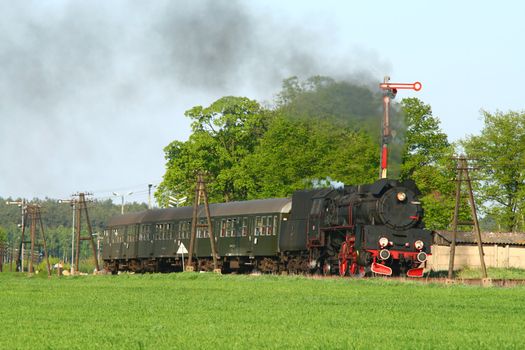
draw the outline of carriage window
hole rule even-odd
[[[170,238],[168,239],[175,239],[176,225],[174,223],[170,223],[169,236]]]
[[[187,221],[189,222],[186,222],[186,239],[189,239],[190,238],[191,226],[191,221]]]
[[[255,228],[254,233],[255,231],[255,236],[258,236],[262,234],[262,221],[261,217],[257,216],[255,222]]]
[[[242,220],[242,227],[241,232],[243,237],[247,236],[248,230],[248,219],[247,217],[243,217]]]
[[[197,225],[196,232],[196,238],[203,238],[203,228],[199,226],[202,224],[202,220],[199,220]]]
[[[268,221],[266,216],[265,216],[263,217],[262,218],[262,233],[260,234],[265,235],[266,235],[268,230]]]
[[[276,235],[276,232],[278,228],[277,226],[278,224],[278,216],[274,216],[273,219],[273,230],[272,234],[275,235]]]
[[[138,240],[138,235],[140,231],[140,224],[139,226],[138,224],[134,226],[133,233],[133,242],[137,242]]]
[[[135,241],[136,225],[133,225],[128,227],[127,236],[127,241],[131,243],[133,243]]]
[[[142,227],[140,235],[139,240],[144,241],[149,240],[150,238],[150,226],[148,225],[142,225]]]
[[[180,230],[178,229],[178,225],[177,223],[173,223],[173,238],[176,239],[180,239]]]
[[[179,225],[179,235],[180,239],[185,239],[189,238],[189,230],[191,223],[192,222],[180,222]]]
[[[225,237],[226,233],[226,219],[222,219],[221,221],[220,234],[221,237]]]
[[[197,227],[197,238],[207,238],[208,236],[208,230],[207,226],[199,226],[201,227]],[[207,221],[203,219],[202,218],[199,222],[199,225],[207,225]]]
[[[317,199],[315,199],[312,204],[312,206],[310,214],[312,216],[320,216],[321,212],[322,203],[323,199],[321,198]]]
[[[235,237],[235,225],[236,219],[227,219],[227,234],[226,232],[227,237]]]
[[[155,240],[159,240],[160,238],[161,230],[161,226],[163,225],[159,224],[156,224],[155,227],[155,236],[154,234]]]
[[[241,237],[242,233],[241,234],[242,226],[242,218],[238,217],[239,218],[235,218],[234,227],[235,237]]]

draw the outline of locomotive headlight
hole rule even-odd
[[[397,200],[401,202],[406,200],[406,193],[402,192],[398,192],[396,198],[397,196]]]
[[[382,249],[379,253],[379,257],[381,260],[385,260],[389,259],[391,254],[389,253],[391,252],[386,249]]]
[[[382,248],[386,247],[389,243],[389,242],[388,238],[384,237],[381,237],[378,242],[380,247]]]
[[[414,247],[418,250],[422,250],[424,246],[424,244],[421,240],[417,240],[416,242],[415,240]]]

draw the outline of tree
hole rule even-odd
[[[247,157],[245,163],[245,172],[253,180],[249,181],[255,186],[250,187],[249,199],[288,196],[298,189],[310,188],[316,183],[331,180],[348,184],[364,183],[373,181],[377,175],[378,157],[377,147],[368,135],[363,132],[357,132],[340,121],[331,118],[308,121],[297,121],[278,114],[272,121],[267,132],[261,139],[253,154]]]
[[[229,201],[290,195],[294,190],[312,187],[314,183],[332,180],[349,184],[373,181],[376,177],[379,158],[378,145],[366,130],[373,130],[365,125],[378,124],[380,119],[377,113],[381,99],[367,88],[343,82],[337,82],[330,78],[317,76],[301,82],[295,77],[285,80],[282,92],[278,95],[277,106],[272,110],[263,109],[256,102],[243,97],[223,97],[206,108],[197,105],[184,114],[192,120],[192,133],[187,142],[174,141],[164,149],[167,162],[164,178],[156,193],[157,200],[166,206],[169,196],[193,198],[196,171],[205,171],[210,175],[208,189],[211,201]],[[373,129],[378,134],[379,127]]]
[[[447,135],[441,131],[439,119],[433,116],[431,107],[416,98],[406,98],[401,101],[401,109],[404,116],[406,125],[405,142],[403,149],[401,171],[400,177],[402,180],[411,178],[415,181],[422,193],[423,205],[425,212],[425,221],[428,228],[433,229],[444,229],[448,227],[452,219],[455,198],[454,173],[454,165],[452,161],[453,147],[447,140]],[[466,215],[463,209],[462,216]]]
[[[167,169],[162,182],[159,186],[155,195],[160,203],[166,204],[168,196],[172,194],[185,195],[191,199],[196,179],[196,171],[206,171],[212,181],[208,186],[209,196],[212,201],[223,201],[242,200],[247,198],[248,189],[251,185],[246,182],[247,178],[243,177],[242,166],[243,159],[252,152],[267,128],[267,115],[257,102],[244,97],[229,97],[219,99],[206,108],[197,106],[187,111],[185,115],[192,120],[192,133],[188,141],[184,142],[178,141],[173,142],[164,149],[167,162]]]
[[[7,241],[7,233],[5,229],[1,226],[0,227],[0,245],[5,244]]]
[[[480,166],[473,176],[483,180],[477,182],[476,193],[482,204],[481,208],[489,215],[493,216],[501,229],[510,231],[525,230],[523,215],[525,211],[525,112],[510,111],[505,113],[499,111],[495,113],[490,113],[486,111],[482,111],[484,119],[484,126],[480,135],[467,137],[462,143],[469,158],[475,158]]]
[[[4,271],[3,270],[3,264],[4,256],[6,251],[7,237],[7,233],[3,227],[1,225],[0,228],[0,272]]]
[[[277,109],[283,115],[296,120],[309,120],[336,119],[355,130],[368,132],[372,138],[379,137],[381,128],[381,119],[380,114],[382,99],[380,94],[371,90],[367,87],[344,81],[336,81],[332,78],[321,76],[314,76],[304,81],[300,81],[296,76],[284,80],[281,92],[277,96]]]

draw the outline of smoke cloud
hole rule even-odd
[[[335,35],[337,29],[328,21],[305,19],[309,23],[318,23],[314,30],[304,23],[292,21],[246,2],[234,1],[114,1],[0,2],[0,11],[0,154],[2,161],[0,181],[0,197],[63,197],[80,190],[108,193],[117,188],[140,186],[161,180],[164,164],[162,149],[174,139],[186,139],[190,128],[182,113],[196,104],[206,104],[223,95],[245,95],[252,98],[271,99],[278,90],[283,79],[293,75],[304,77],[319,74],[368,81],[389,71],[390,67],[364,48],[342,48]]]

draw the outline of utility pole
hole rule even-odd
[[[457,173],[456,184],[456,198],[454,214],[452,226],[453,233],[450,251],[448,278],[452,279],[453,275],[455,252],[457,232],[457,225],[473,225],[476,234],[478,250],[480,258],[480,263],[482,270],[483,278],[489,282],[488,279],[486,267],[484,259],[484,255],[480,229],[477,215],[477,211],[472,188],[472,181],[470,177],[469,170],[475,169],[473,167],[469,167],[468,160],[464,155],[454,158],[457,164],[456,169]],[[459,209],[461,198],[461,186],[463,182],[467,182],[468,199],[471,209],[472,222],[459,222]]]
[[[74,270],[75,252],[75,229],[76,205],[76,201],[74,200],[61,200],[63,199],[57,201],[61,204],[66,203],[70,203],[72,208],[72,217],[71,238],[71,257],[70,268],[70,272],[73,276],[75,269]]]
[[[71,203],[73,209],[72,226],[72,246],[71,269],[71,274],[79,273],[80,245],[81,241],[90,241],[92,249],[94,263],[96,271],[100,271],[98,259],[97,247],[95,246],[92,229],[87,206],[86,196],[91,194],[82,192],[71,195],[74,197],[70,200],[59,200],[59,203]],[[81,230],[82,212],[84,212],[88,229],[88,236],[83,237],[81,234]]]
[[[23,233],[24,231],[25,219],[26,203],[25,199],[23,199],[19,201],[6,201],[6,205],[17,205],[20,209],[21,207],[21,222],[20,226],[22,230]],[[16,270],[23,272],[24,270],[24,265],[23,267],[24,259],[24,250],[25,246],[24,237],[22,233],[22,235],[20,244],[20,248],[17,261],[17,266]]]
[[[380,178],[383,179],[387,178],[388,160],[388,146],[392,137],[390,125],[390,108],[391,100],[394,99],[399,89],[410,89],[416,91],[421,90],[422,86],[421,82],[407,83],[390,83],[390,77],[386,76],[384,78],[384,82],[379,85],[383,92],[383,113],[382,144],[380,162],[381,169],[380,170]]]
[[[77,246],[76,257],[76,264],[75,268],[77,273],[79,272],[80,243],[80,241],[88,240],[91,244],[94,262],[95,264],[96,272],[100,271],[99,264],[97,258],[96,246],[94,242],[92,228],[90,220],[85,196],[91,194],[81,192],[74,195],[74,196],[78,197],[77,201],[76,218],[76,242]],[[82,238],[81,231],[81,223],[82,211],[84,211],[86,219],[88,230],[88,236]]]
[[[151,190],[153,186],[153,184],[148,184],[148,209],[152,209],[151,200]]]
[[[197,227],[207,227],[210,240],[212,258],[215,272],[220,272],[217,262],[217,253],[214,235],[212,225],[208,199],[205,180],[202,173],[197,173],[197,181],[195,189],[195,196],[193,209],[191,233],[190,242],[190,246],[188,252],[188,261],[186,267],[186,271],[193,271],[194,269],[192,262],[193,255],[196,237]],[[207,220],[207,224],[199,224],[199,207],[201,203],[203,199]]]
[[[30,237],[31,249],[28,272],[30,274],[34,273],[34,269],[33,265],[35,258],[35,252],[34,252],[37,239],[36,230],[39,223],[40,231],[42,237],[44,253],[47,265],[48,277],[52,276],[51,275],[51,271],[47,249],[47,247],[43,224],[41,216],[41,209],[39,205],[34,205],[30,204],[26,206],[26,211],[25,213],[28,217],[30,221]],[[22,229],[22,242],[25,234],[25,225]]]

